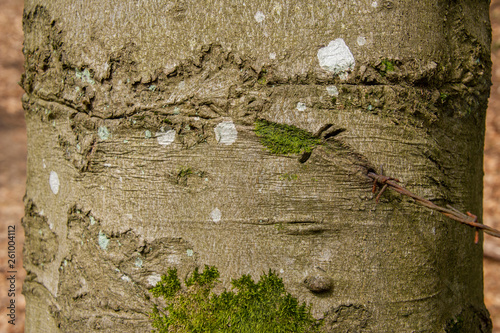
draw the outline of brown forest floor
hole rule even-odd
[[[17,84],[23,69],[22,42],[22,31],[21,24],[22,18],[23,0],[0,0],[0,250],[0,332],[16,333],[24,331],[24,299],[21,294],[21,287],[25,274],[21,267],[22,247],[24,236],[20,223],[24,211],[22,199],[25,191],[26,171],[26,133],[22,107],[20,101],[23,91]],[[485,174],[484,181],[484,223],[500,229],[500,0],[492,0],[490,15],[492,20],[493,32],[492,58],[493,62],[493,83],[488,111],[484,165]],[[500,333],[500,239],[485,237],[485,253],[498,252],[497,259],[484,258],[484,280],[485,302],[494,324],[494,333]],[[9,299],[6,294],[9,287],[6,280],[7,270],[7,228],[10,224],[16,226],[17,275],[16,284],[16,326],[7,325],[6,308]]]

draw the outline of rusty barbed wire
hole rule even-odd
[[[369,172],[367,175],[374,180],[372,192],[375,193],[377,186],[382,186],[382,187],[376,198],[377,204],[384,191],[388,188],[411,198],[421,205],[430,209],[435,210],[454,220],[467,225],[476,228],[476,239],[475,241],[477,244],[478,238],[477,230],[480,229],[492,236],[500,238],[500,231],[486,225],[477,222],[477,216],[469,212],[465,214],[447,204],[447,208],[441,207],[424,198],[418,196],[414,194],[398,184],[399,180],[395,178],[385,176],[381,174],[377,174],[373,172]]]

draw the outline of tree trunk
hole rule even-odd
[[[324,332],[491,332],[491,323],[483,302],[482,243],[474,244],[475,230],[415,204],[413,200],[387,190],[376,205],[368,172],[381,169],[398,180],[409,190],[442,206],[449,205],[482,216],[482,161],[485,115],[490,83],[490,50],[489,1],[465,0],[380,1],[322,0],[261,1],[220,0],[136,1],[126,0],[26,0],[24,19],[26,70],[22,80],[29,143],[25,225],[26,234],[24,292],[27,304],[26,327],[28,332],[144,332],[151,329],[148,313],[152,305],[148,291],[170,267],[176,267],[183,277],[203,264],[216,265],[227,288],[231,279],[249,273],[255,278],[271,269],[280,274],[290,294],[311,305],[313,316],[324,319]],[[329,281],[319,288],[313,281]]]

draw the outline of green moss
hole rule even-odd
[[[296,174],[291,174],[285,173],[281,175],[280,175],[279,179],[281,180],[285,180],[289,181],[296,180],[298,179],[298,175]]]
[[[267,81],[266,78],[267,74],[267,70],[265,69],[263,69],[259,74],[257,82],[258,83],[262,85],[266,85]]]
[[[445,103],[449,96],[448,94],[444,93],[440,93],[440,98],[442,103]]]
[[[177,172],[175,175],[175,183],[179,185],[187,186],[188,182],[188,177],[194,174],[193,169],[189,167],[187,167],[181,166],[177,171]]]
[[[224,291],[218,295],[211,291],[218,282],[219,272],[215,267],[205,266],[204,272],[199,273],[197,268],[185,282],[187,288],[183,291],[175,269],[170,269],[157,285],[149,291],[156,297],[163,297],[166,301],[165,309],[154,306],[150,316],[153,322],[154,332],[164,333],[169,332],[268,332],[272,333],[291,332],[319,332],[319,326],[310,313],[310,309],[304,304],[299,304],[297,300],[285,291],[283,280],[271,271],[263,276],[255,283],[249,275],[244,275],[240,278],[231,282],[234,290]]]
[[[180,167],[177,173],[177,177],[179,178],[183,178],[188,177],[188,176],[193,174],[193,170],[189,167]]]
[[[189,178],[193,177],[204,178],[208,175],[205,171],[193,169],[193,168],[185,166],[180,166],[177,170],[173,175],[174,181],[174,183],[178,185],[187,186],[188,184]]]
[[[271,153],[279,155],[299,154],[312,151],[314,147],[321,144],[321,140],[308,132],[293,126],[274,123],[263,120],[257,120],[255,124],[255,129],[256,135],[260,137],[262,143]]]
[[[379,71],[382,76],[384,76],[389,72],[391,72],[395,70],[395,66],[393,61],[386,59],[383,59],[379,68]]]

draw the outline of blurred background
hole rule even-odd
[[[22,284],[25,274],[22,268],[22,248],[24,236],[20,223],[24,210],[22,199],[25,191],[26,173],[26,132],[21,99],[23,92],[17,83],[23,70],[22,39],[22,22],[23,0],[0,0],[0,250],[0,332],[13,333],[24,332],[24,299],[21,294]],[[493,71],[491,94],[487,116],[487,122],[484,164],[484,223],[500,230],[500,0],[492,0],[490,12],[493,31],[492,53]],[[500,333],[500,240],[485,235],[484,286],[485,302],[494,324],[494,333]],[[7,228],[10,224],[16,226],[17,275],[16,310],[16,326],[7,324],[6,308],[9,300],[6,292],[9,288],[7,278]]]

